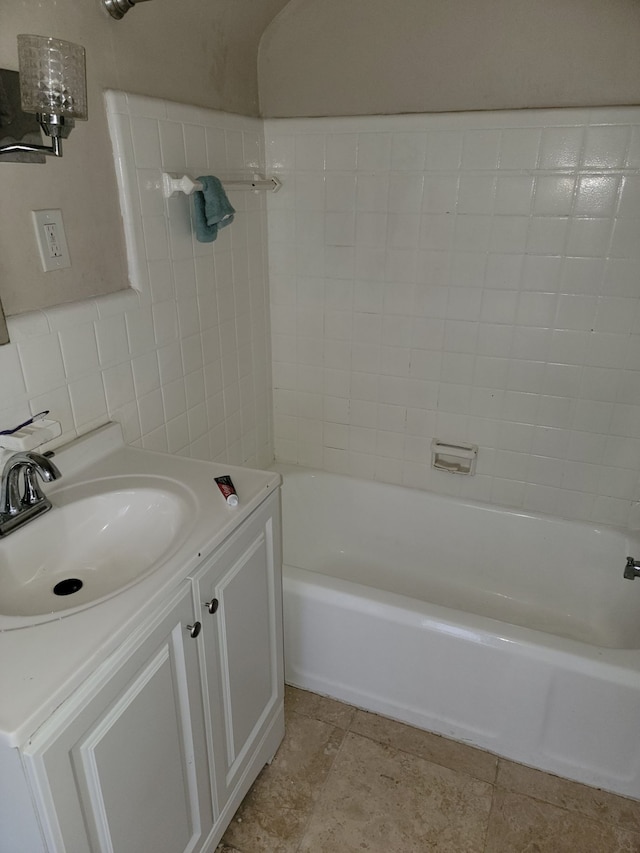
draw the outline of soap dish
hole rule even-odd
[[[449,473],[469,475],[474,475],[475,473],[478,450],[478,446],[473,444],[459,443],[453,444],[434,438],[431,445],[432,455],[432,467]]]
[[[23,427],[10,435],[0,435],[0,447],[14,451],[29,451],[46,443],[61,435],[62,431],[60,421],[42,419]]]

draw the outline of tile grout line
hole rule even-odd
[[[299,853],[319,802],[323,793],[334,770],[336,762],[343,748],[346,738],[350,731],[351,721],[346,729],[343,729],[344,735],[336,752],[331,763],[329,770],[323,782],[319,788],[317,797],[314,801],[298,843],[295,849],[294,853]],[[341,728],[334,724],[327,723],[327,720],[321,720],[315,716],[300,714],[300,716],[309,716],[315,720],[332,726],[334,730]],[[291,713],[299,713],[296,710]],[[353,713],[352,718],[356,715]]]
[[[481,849],[482,853],[490,853],[487,848],[491,823],[494,812],[497,787],[494,781],[491,785],[492,792],[491,795],[491,803],[487,817],[483,844]]]
[[[566,804],[562,804],[550,798],[546,798],[542,795],[527,792],[519,788],[508,787],[498,783],[500,763],[510,761],[498,756],[495,781],[493,785],[492,806],[490,812],[490,819],[493,814],[495,794],[501,790],[504,794],[523,798],[534,803],[538,803],[544,806],[556,809],[572,817],[579,816],[582,820],[589,821],[604,827],[621,828],[626,832],[637,836],[640,841],[640,831],[629,827],[620,827],[620,823],[614,819],[608,819],[578,808],[573,808]],[[559,776],[542,771],[538,771],[548,776],[552,776],[562,782],[567,781],[574,784],[582,785],[584,783],[574,783]],[[591,786],[584,786],[595,791],[600,791],[604,794],[610,794],[603,789],[591,788]],[[623,795],[611,794],[614,796],[624,799]],[[639,801],[628,798],[633,804]],[[528,768],[528,765],[520,765]]]

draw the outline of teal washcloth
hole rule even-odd
[[[230,203],[220,180],[214,176],[202,176],[196,179],[203,185],[203,190],[194,192],[195,223],[197,240],[204,243],[216,241],[219,228],[223,228],[233,222],[235,211]]]

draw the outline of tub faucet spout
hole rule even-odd
[[[627,557],[627,560],[624,572],[624,578],[633,580],[638,577],[640,577],[640,560],[636,560],[631,557]]]

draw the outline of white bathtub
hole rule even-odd
[[[284,573],[286,681],[489,750],[525,764],[615,792],[640,798],[640,582],[622,578],[627,555],[640,558],[640,539],[620,531],[446,498],[424,492],[280,465],[283,476]]]

